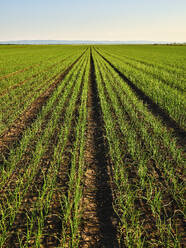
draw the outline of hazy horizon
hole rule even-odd
[[[66,1],[60,0],[34,0],[30,1],[18,0],[8,0],[0,3],[0,41],[39,40],[62,40],[71,41],[75,40],[88,41],[133,41],[174,42],[186,42],[186,14],[186,1],[182,0],[161,0],[153,1],[143,0],[139,1],[135,0],[131,1],[127,0],[99,0],[89,1],[81,0],[77,1],[73,0]]]
[[[186,42],[186,41],[179,42],[175,41],[159,41],[141,40],[122,41],[110,40],[4,40],[0,40],[0,44],[34,44],[38,45],[43,44],[50,44],[48,45],[57,44],[148,44],[175,44],[173,43],[180,44],[185,44]]]

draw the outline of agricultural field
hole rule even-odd
[[[85,248],[89,247],[132,248],[152,247],[157,248],[181,248],[186,245],[185,226],[185,198],[184,175],[186,132],[186,46],[150,45],[5,45],[0,45],[0,248],[50,247]]]

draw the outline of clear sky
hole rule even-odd
[[[38,40],[42,39],[51,40],[117,40],[123,41],[138,40],[165,41],[175,41],[179,42],[186,41],[186,0],[0,0],[0,41],[11,40]]]

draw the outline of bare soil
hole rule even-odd
[[[88,125],[87,129],[86,160],[85,182],[83,196],[83,213],[82,236],[80,247],[118,247],[116,227],[117,225],[117,218],[114,213],[112,205],[113,202],[110,177],[108,166],[109,168],[108,148],[104,139],[104,126],[97,86],[95,78],[95,71],[93,58],[91,53],[91,63],[89,81],[88,104]]]

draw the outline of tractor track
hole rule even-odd
[[[116,224],[117,220],[112,206],[113,200],[110,180],[108,150],[108,148],[104,139],[104,124],[102,118],[102,114],[95,75],[94,61],[91,52],[90,59],[89,90],[88,93],[88,115],[87,138],[85,157],[86,166],[83,197],[82,203],[83,207],[83,212],[82,239],[80,247],[118,247],[116,228]]]

